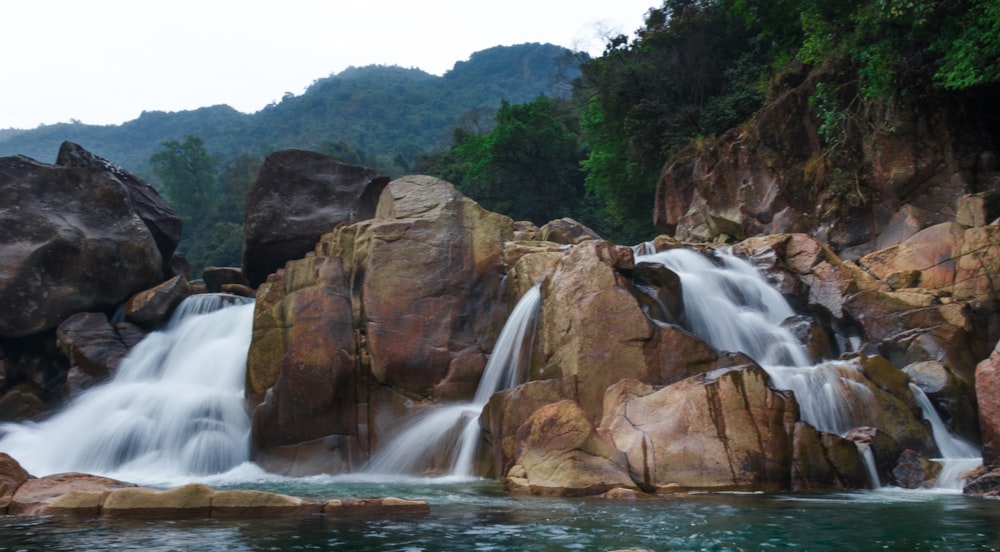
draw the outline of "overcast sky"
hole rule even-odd
[[[349,0],[157,0],[5,0],[0,18],[0,128],[30,128],[74,119],[89,124],[118,124],[138,117],[142,111],[177,111],[224,103],[244,112],[255,112],[289,92],[299,95],[313,82],[351,66],[381,64],[414,67],[439,75],[477,51],[494,46],[530,42],[551,43],[600,56],[605,38],[622,32],[630,36],[641,26],[646,9],[659,3],[655,0]]]

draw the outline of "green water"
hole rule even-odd
[[[627,547],[654,550],[792,550],[815,551],[872,550],[1000,550],[1000,502],[951,494],[891,490],[815,496],[779,495],[704,494],[636,501],[611,501],[603,499],[546,499],[509,497],[494,482],[465,482],[428,484],[424,482],[366,483],[319,479],[239,485],[317,498],[372,496],[394,496],[428,499],[432,510],[426,517],[341,522],[316,516],[306,518],[237,521],[208,519],[170,521],[78,520],[49,517],[0,517],[0,550],[168,550],[245,551],[296,550],[368,550],[429,551],[444,550],[610,550]]]

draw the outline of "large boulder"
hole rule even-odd
[[[513,236],[513,222],[507,217],[486,211],[444,181],[424,176],[409,176],[394,181],[386,187],[373,219],[343,226],[324,236],[307,257],[290,262],[258,289],[255,311],[254,337],[248,357],[247,394],[258,406],[253,429],[255,458],[290,461],[302,469],[294,473],[346,471],[357,467],[398,424],[398,417],[390,420],[381,412],[405,413],[423,401],[471,399],[506,313],[503,284],[502,244]]]
[[[8,514],[33,515],[47,515],[61,513],[72,513],[88,515],[98,515],[105,494],[116,489],[135,488],[134,484],[95,475],[72,472],[27,479],[14,494],[8,508]]]
[[[390,179],[372,169],[356,166],[318,153],[299,150],[282,150],[268,156],[261,167],[258,177],[246,200],[244,231],[243,272],[252,286],[256,287],[288,261],[300,258],[313,249],[320,236],[331,231],[340,223],[351,223],[373,217],[380,193]]]
[[[625,456],[606,439],[600,435],[576,401],[564,400],[543,406],[533,413],[517,431],[517,449],[519,453],[516,465],[511,469],[504,483],[511,492],[539,495],[577,496],[599,494],[615,488],[636,488],[625,467]]]
[[[5,453],[0,452],[0,515],[7,513],[7,509],[15,493],[21,485],[29,479],[29,474],[17,461]]]
[[[110,324],[105,313],[78,313],[66,319],[57,329],[57,338],[60,349],[69,359],[71,367],[77,367],[86,374],[98,380],[107,378],[116,371],[120,363],[132,346],[114,325]]]
[[[129,189],[115,172],[107,168],[71,167],[44,164],[22,156],[0,158],[0,302],[6,309],[0,320],[0,337],[20,337],[52,329],[69,316],[78,312],[110,311],[134,293],[160,283],[163,275],[163,256],[149,228],[135,210]]]
[[[635,381],[624,380],[608,390],[609,397],[601,427],[606,429],[616,447],[625,453],[631,477],[646,490],[676,488],[713,490],[774,491],[788,490],[792,459],[793,430],[798,419],[798,407],[791,393],[773,390],[767,385],[768,374],[754,364],[744,367],[724,369],[686,379],[658,390]]]
[[[77,144],[65,141],[60,148],[56,162],[58,166],[74,168],[86,168],[110,172],[125,186],[132,208],[150,231],[159,249],[162,259],[166,262],[170,262],[180,240],[182,227],[181,219],[152,186],[117,165],[86,150]]]
[[[984,466],[991,468],[1000,468],[1000,342],[991,355],[978,364],[975,373],[975,386],[979,407],[979,418],[982,435],[982,453]]]

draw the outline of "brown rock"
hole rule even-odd
[[[59,347],[69,360],[71,366],[79,367],[83,372],[99,380],[107,377],[115,371],[130,348],[111,324],[104,313],[79,313],[70,317],[58,326],[56,334]]]
[[[975,373],[975,385],[979,408],[979,420],[982,433],[982,446],[983,465],[991,469],[1000,467],[1000,343],[990,356],[978,364]]]
[[[548,222],[540,228],[539,239],[560,244],[577,244],[589,240],[601,240],[600,236],[594,231],[586,226],[571,218],[563,218]]]
[[[536,495],[574,496],[598,494],[620,487],[627,488],[636,488],[624,467],[624,455],[601,437],[588,419],[586,414],[575,401],[566,400],[544,406],[535,411],[517,432],[517,448],[520,453],[517,462],[523,469],[523,477],[514,477],[513,485],[522,484],[516,479],[524,479],[530,493]]]
[[[125,308],[125,316],[127,320],[144,328],[150,329],[163,324],[168,321],[173,311],[191,292],[188,282],[184,276],[178,275],[161,284],[133,295],[128,301]]]
[[[211,496],[211,517],[249,518],[270,517],[297,515],[317,514],[323,511],[324,504],[286,495],[253,490],[229,490],[227,491],[215,491]]]
[[[908,449],[901,454],[898,464],[892,469],[893,482],[898,486],[909,489],[928,488],[934,487],[941,470],[941,465],[914,451]]]
[[[70,513],[93,516],[98,514],[101,498],[110,492],[135,487],[133,484],[98,476],[79,473],[64,473],[28,480],[19,487],[8,508],[8,514],[27,515],[42,515],[60,513]]]
[[[327,501],[323,507],[323,512],[328,518],[345,519],[362,518],[367,519],[381,519],[400,516],[422,516],[428,514],[430,510],[429,503],[422,500],[414,500],[391,497],[384,498],[360,499],[335,499]]]
[[[5,453],[0,452],[0,514],[6,513],[12,498],[20,486],[29,479],[29,474],[17,461]]]
[[[215,293],[223,291],[223,286],[230,285],[236,285],[249,288],[249,282],[242,272],[241,267],[221,267],[209,266],[204,269],[202,278],[205,282],[208,292]]]
[[[808,424],[800,421],[795,424],[793,436],[793,449],[791,475],[791,486],[793,491],[816,491],[870,487],[866,470],[854,443],[839,436],[828,433],[820,432]]]
[[[175,519],[185,517],[208,517],[211,512],[211,505],[214,492],[210,487],[202,484],[189,484],[165,490],[134,487],[113,489],[106,494],[101,509],[102,515],[117,517],[162,518]]]
[[[631,475],[644,488],[656,488],[671,485],[692,489],[779,491],[787,489],[791,466],[792,432],[799,410],[789,393],[774,391],[767,386],[768,375],[757,366],[751,367],[726,369],[686,379],[644,396],[634,397],[618,394],[618,403],[612,405],[603,423],[616,446],[626,454]]]
[[[571,378],[530,381],[514,388],[502,391],[493,395],[481,414],[480,423],[486,430],[486,437],[491,446],[493,458],[492,465],[493,475],[498,479],[505,476],[517,460],[517,434],[520,427],[541,407],[567,399],[575,399],[575,380]]]

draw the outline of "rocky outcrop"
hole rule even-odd
[[[999,214],[989,208],[995,203],[1000,177],[994,154],[989,151],[977,129],[982,127],[973,114],[975,106],[939,108],[933,112],[914,101],[894,108],[869,106],[873,113],[858,114],[844,108],[839,130],[844,138],[834,141],[820,132],[821,120],[813,103],[817,83],[828,78],[815,74],[758,112],[751,121],[727,132],[711,143],[688,146],[664,165],[656,190],[654,220],[658,230],[688,241],[709,241],[724,236],[734,239],[801,231],[818,237],[844,258],[855,259],[866,253],[899,243],[927,226],[954,220],[962,212],[962,223],[986,224]],[[867,123],[850,129],[854,117]],[[845,94],[854,95],[850,84],[843,84]]]
[[[518,430],[516,444],[519,455],[516,463],[507,474],[504,485],[511,493],[567,496],[599,494],[615,488],[636,488],[625,467],[625,457],[607,438],[600,435],[578,404],[571,400],[564,400],[538,408]]]
[[[411,408],[431,399],[470,399],[504,318],[502,246],[514,233],[511,219],[482,209],[447,183],[430,177],[413,176],[395,180],[387,186],[372,220],[342,226],[323,237],[309,256],[292,262],[258,289],[253,342],[248,359],[247,392],[253,402],[262,401],[254,416],[255,455],[264,465],[292,473],[343,472],[364,462],[372,447],[397,430],[398,420],[384,426],[379,411]]]
[[[767,386],[767,374],[757,366],[726,369],[687,379],[682,382],[657,390],[625,379],[610,390],[602,423],[616,447],[625,453],[632,478],[644,488],[653,490],[674,487],[693,489],[787,491],[792,459],[792,439],[799,408],[790,394],[775,391]]]
[[[167,322],[176,307],[187,297],[193,293],[192,289],[184,275],[178,275],[154,287],[135,294],[126,303],[124,312],[126,320],[147,329],[153,329]]]
[[[172,519],[213,517],[243,519],[322,515],[338,519],[381,519],[398,516],[426,515],[430,509],[427,501],[392,497],[378,498],[329,499],[321,502],[280,494],[254,490],[215,490],[203,484],[194,483],[167,489],[142,488],[128,482],[82,473],[65,473],[33,478],[11,457],[0,452],[0,515],[11,515],[136,518],[143,519]]]
[[[169,263],[179,243],[182,227],[181,219],[153,187],[116,164],[98,156],[71,142],[64,142],[60,148],[56,162],[58,166],[74,168],[86,168],[110,172],[125,186],[132,208],[150,231],[164,261]],[[165,275],[171,275],[171,271],[166,271]]]
[[[0,320],[0,337],[17,338],[53,329],[67,317],[78,312],[110,311],[134,293],[160,283],[163,273],[163,258],[156,241],[143,219],[136,212],[129,189],[115,172],[107,168],[69,167],[45,164],[20,156],[0,159],[0,263],[3,273],[0,283],[0,303],[6,306],[6,313]]]
[[[268,276],[284,266],[286,262],[300,258],[313,249],[320,236],[331,231],[340,223],[352,223],[373,217],[380,194],[390,179],[374,170],[349,164],[318,153],[298,150],[285,150],[270,154],[262,165],[257,179],[246,200],[244,231],[243,272],[253,287],[263,283]]]
[[[70,361],[70,366],[78,368],[87,375],[98,380],[104,379],[116,371],[121,361],[136,342],[131,339],[132,335],[128,324],[119,324],[117,328],[111,324],[104,313],[78,313],[66,319],[57,329],[57,338],[60,349]]]

